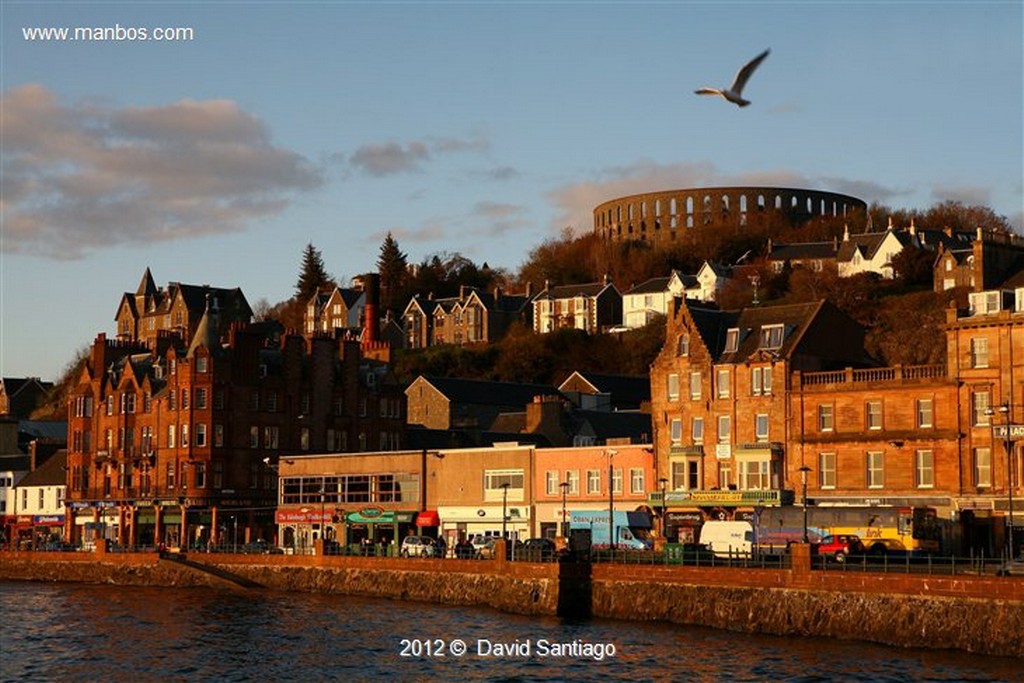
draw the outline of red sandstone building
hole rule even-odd
[[[669,318],[666,345],[652,367],[652,405],[659,476],[669,480],[666,504],[670,539],[711,519],[746,519],[806,500],[813,519],[833,527],[847,525],[868,536],[886,537],[878,526],[890,523],[905,535],[906,548],[965,550],[997,554],[1004,549],[1010,499],[1007,465],[1020,472],[1021,451],[1016,440],[1002,443],[992,424],[1024,424],[1024,287],[987,298],[1000,303],[987,313],[950,311],[947,365],[875,368],[863,353],[863,330],[827,303],[717,311],[679,300]],[[1023,508],[1018,474],[1011,490]],[[998,458],[1008,444],[1011,456]]]
[[[189,339],[167,331],[158,334],[153,345],[137,341],[110,341],[100,334],[69,402],[67,538],[80,543],[103,537],[127,544],[159,544],[179,546],[224,542],[236,534],[238,543],[261,537],[272,540],[277,482],[276,464],[281,456],[300,453],[399,449],[404,439],[405,397],[385,364],[364,358],[359,343],[281,333],[276,324],[233,324],[222,338],[216,312],[210,304]]]

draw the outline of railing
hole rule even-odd
[[[941,363],[931,365],[903,366],[898,365],[893,367],[860,369],[848,368],[844,370],[802,373],[799,376],[799,386],[806,387],[820,386],[818,387],[846,384],[888,382],[918,381],[943,378],[947,376],[947,367]]]
[[[969,556],[914,555],[910,553],[867,555],[848,555],[838,562],[830,556],[812,555],[812,569],[821,571],[893,573],[905,574],[946,575],[987,575],[1003,573],[1010,564],[1005,557]],[[1024,562],[1015,572],[1024,575]]]

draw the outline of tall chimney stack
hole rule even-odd
[[[367,273],[364,277],[364,290],[365,294],[364,313],[364,328],[363,341],[371,343],[379,341],[380,335],[379,325],[380,321],[380,276],[376,273]]]

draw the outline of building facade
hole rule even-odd
[[[267,535],[272,530],[277,478],[273,468],[282,455],[314,451],[335,452],[400,448],[403,441],[405,398],[386,365],[364,360],[358,343],[281,334],[275,324],[234,325],[222,340],[213,309],[208,309],[188,346],[180,343],[176,334],[162,334],[153,348],[140,342],[111,341],[100,335],[93,344],[89,361],[69,399],[68,495],[67,537],[86,543],[99,536],[130,545],[164,544],[177,547],[224,542],[226,515],[234,515],[246,541]]]
[[[562,329],[578,329],[594,335],[622,324],[622,295],[606,275],[602,282],[557,286],[553,287],[546,283],[545,289],[538,294],[533,303],[533,330],[538,333],[547,333]]]

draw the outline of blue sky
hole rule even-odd
[[[17,3],[0,4],[3,177],[0,258],[0,374],[56,377],[75,353],[101,332],[114,333],[113,318],[121,293],[134,290],[147,265],[161,287],[172,281],[242,288],[250,302],[283,300],[292,294],[304,245],[314,243],[332,274],[347,278],[374,269],[383,235],[391,230],[412,262],[440,252],[460,252],[477,262],[516,270],[531,248],[568,227],[589,231],[593,206],[606,199],[649,190],[750,183],[829,189],[898,208],[925,208],[947,199],[987,205],[1021,229],[1024,200],[1024,34],[1021,1],[1007,2],[696,2],[196,3]],[[192,41],[29,42],[23,29],[49,27],[193,28]],[[699,86],[727,86],[740,65],[769,46],[773,50],[746,87],[747,109],[692,93]]]

